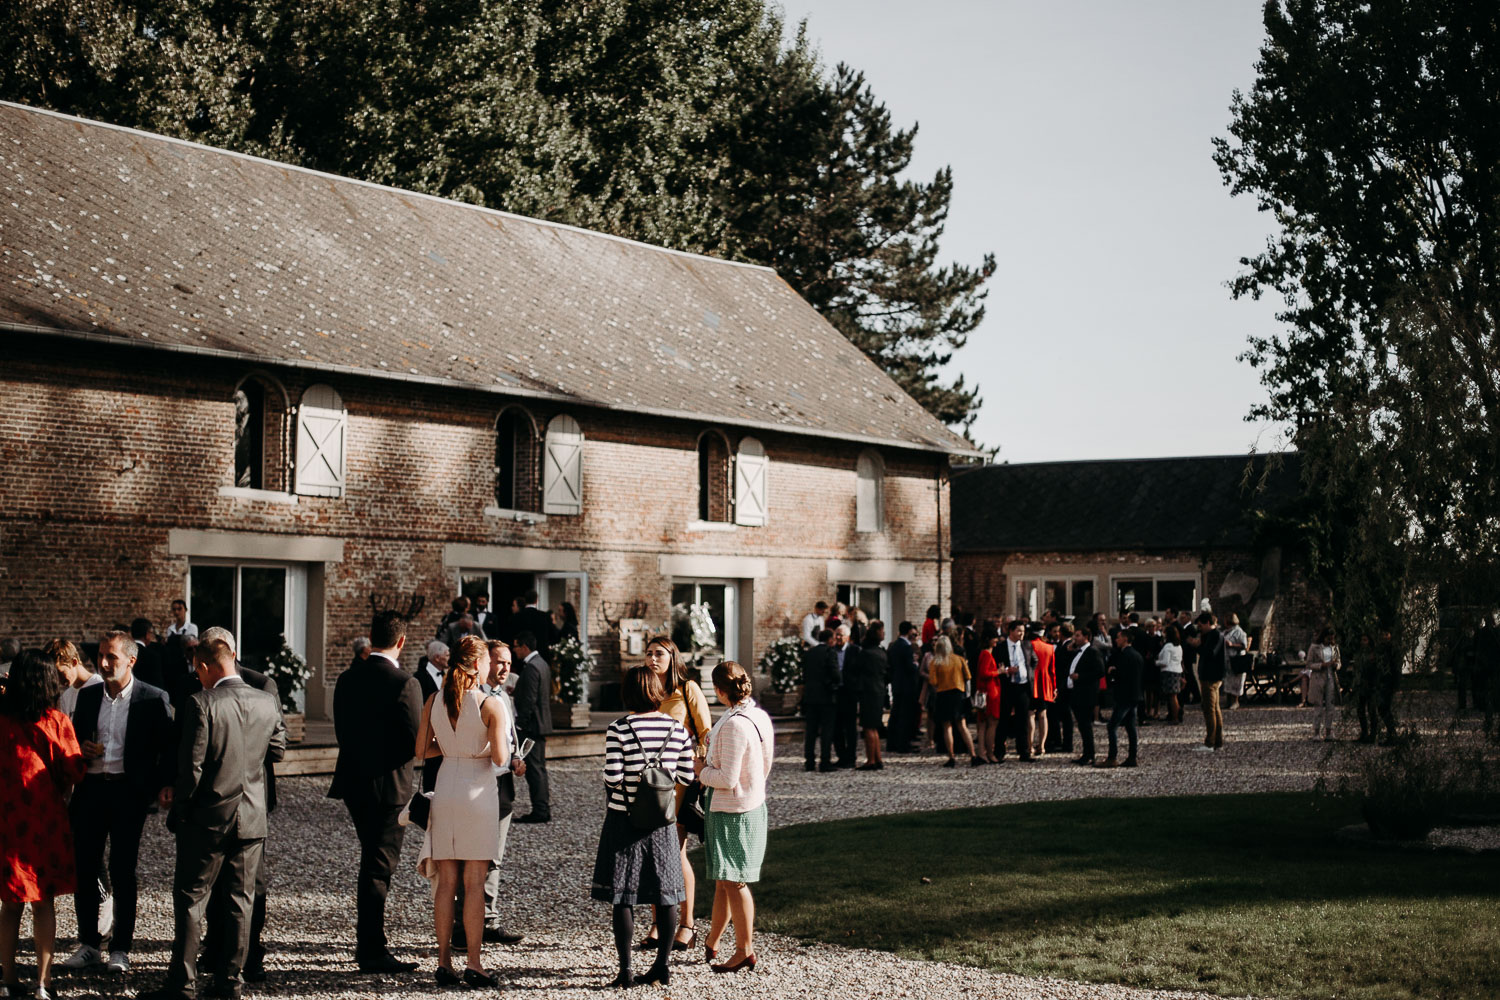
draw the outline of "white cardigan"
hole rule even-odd
[[[748,697],[724,714],[710,731],[705,765],[699,775],[699,780],[714,791],[711,811],[723,813],[746,813],[764,804],[766,780],[772,767],[774,734],[769,716]]]

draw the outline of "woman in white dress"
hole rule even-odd
[[[487,673],[490,660],[484,640],[467,635],[457,642],[441,689],[426,700],[416,741],[417,758],[443,757],[430,806],[427,836],[430,860],[437,866],[434,920],[438,943],[437,983],[442,986],[498,987],[498,980],[483,970],[484,882],[489,864],[500,856],[498,797],[494,768],[509,764],[510,750],[504,724],[504,714],[497,699],[478,690],[482,663]],[[461,977],[451,967],[451,945],[456,894],[461,876],[464,889],[463,924],[467,939],[467,966]]]

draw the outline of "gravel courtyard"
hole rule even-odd
[[[1216,755],[1190,752],[1201,737],[1201,720],[1189,714],[1184,726],[1153,725],[1142,730],[1141,767],[1135,771],[1080,769],[1060,754],[1026,766],[1011,759],[999,767],[944,769],[932,754],[890,758],[885,772],[804,773],[799,748],[778,744],[779,761],[769,783],[772,826],[886,813],[1072,798],[1310,789],[1329,745],[1310,740],[1311,715],[1303,709],[1259,706],[1226,713],[1226,747]],[[327,777],[296,777],[279,783],[281,806],[272,821],[270,918],[266,932],[270,981],[253,992],[274,996],[348,997],[425,995],[438,991],[431,977],[435,954],[427,883],[415,873],[416,836],[408,836],[386,921],[394,953],[423,964],[409,978],[359,974],[352,962],[354,877],[357,860],[353,831],[341,803],[325,798]],[[554,822],[512,828],[503,881],[507,925],[528,935],[517,947],[486,946],[485,965],[499,973],[505,990],[568,997],[596,996],[615,972],[607,908],[585,897],[603,805],[597,759],[552,764]],[[959,966],[909,961],[879,952],[855,952],[763,934],[756,944],[762,962],[756,974],[715,975],[703,964],[701,948],[677,956],[671,988],[639,987],[632,992],[688,996],[992,997],[1127,998],[1147,991],[1006,976]],[[124,983],[95,975],[56,978],[63,996],[129,996],[159,982],[170,943],[169,881],[172,844],[159,819],[152,818],[142,850],[142,889],[134,968]],[[59,905],[59,938],[67,955],[75,928],[71,900]]]

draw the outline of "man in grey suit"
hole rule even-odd
[[[526,768],[524,775],[533,805],[529,814],[513,818],[515,823],[541,823],[551,821],[549,781],[546,765],[546,736],[553,732],[550,700],[552,693],[550,667],[537,648],[538,638],[531,631],[521,631],[516,634],[513,645],[514,655],[520,661],[517,671],[518,677],[514,692],[516,726],[520,738],[534,740],[533,749],[524,761]]]
[[[162,792],[162,805],[169,806],[168,827],[177,835],[177,856],[173,882],[174,940],[164,987],[147,995],[158,1000],[194,997],[197,980],[197,962],[210,892],[222,870],[230,881],[226,934],[227,960],[205,995],[214,998],[239,998],[244,985],[240,973],[247,956],[256,877],[267,833],[268,796],[265,764],[283,759],[287,736],[276,697],[248,685],[238,672],[234,650],[221,639],[210,639],[194,649],[194,668],[203,689],[184,701],[176,787]]]

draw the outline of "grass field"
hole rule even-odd
[[[1316,807],[1310,795],[1271,795],[1086,800],[879,817],[774,830],[762,883],[756,887],[759,927],[784,934],[1028,975],[1213,992],[1299,998],[1492,998],[1500,995],[1500,857],[1367,851],[1342,845],[1331,834],[1353,817]]]

